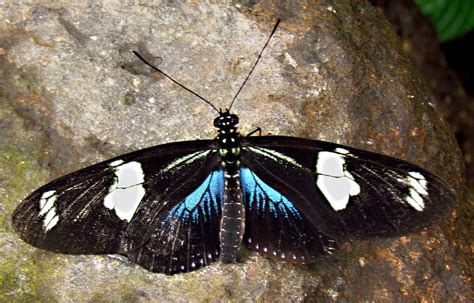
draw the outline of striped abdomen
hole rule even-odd
[[[244,230],[245,214],[242,193],[240,187],[240,172],[239,168],[234,168],[231,175],[227,170],[225,174],[225,186],[223,206],[220,234],[220,260],[225,263],[234,263],[242,240]]]

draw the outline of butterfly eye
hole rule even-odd
[[[234,126],[238,124],[239,123],[239,119],[237,115],[233,114],[232,113],[229,117],[229,119],[230,125]]]
[[[215,118],[213,123],[216,128],[221,128],[223,126],[224,122],[224,117],[225,116],[221,115]]]

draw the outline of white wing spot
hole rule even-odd
[[[59,217],[57,216],[52,217],[51,219],[45,227],[45,230],[48,231],[55,226],[56,226],[59,221]],[[45,219],[46,221],[46,218]]]
[[[142,184],[144,181],[144,174],[140,163],[135,161],[115,166],[115,181],[109,189],[109,193],[105,197],[103,202],[105,207],[112,210],[115,210],[116,215],[121,219],[130,222],[145,194],[145,190]],[[111,163],[117,162],[122,160],[118,160]]]
[[[345,166],[346,155],[350,155],[349,151],[342,148],[336,148],[335,152],[326,152],[328,151],[319,152],[317,158],[316,170],[317,176],[317,186],[328,201],[332,208],[337,211],[345,209],[348,203],[350,196],[354,196],[360,194],[360,187],[352,175]]]
[[[427,189],[428,189],[427,185],[427,181],[425,177],[421,174],[418,172],[409,172],[408,183],[420,194],[426,196],[428,195]]]
[[[53,190],[43,193],[40,199],[40,210],[39,215],[42,216],[49,212],[54,205],[54,203],[56,200],[56,196],[53,196],[55,192],[55,190]]]
[[[425,177],[421,173],[417,172],[409,172],[406,179],[399,179],[397,180],[409,186],[408,194],[405,198],[406,202],[416,210],[422,212],[425,206],[423,196],[428,196],[428,183]]]
[[[41,199],[45,199],[49,198],[54,195],[56,191],[55,190],[51,190],[49,191],[48,191],[42,194]]]
[[[116,160],[110,163],[109,164],[110,167],[115,167],[120,165],[124,163],[124,161],[119,159],[120,160]]]
[[[44,216],[43,221],[43,228],[47,231],[56,226],[59,221],[59,217],[56,211],[55,203],[57,199],[56,192],[55,190],[49,190],[51,191],[44,192],[41,197],[39,202],[40,206],[39,212],[39,216]]]
[[[335,149],[335,152],[342,154],[349,154],[351,153],[347,150],[343,148],[338,147],[338,148]]]

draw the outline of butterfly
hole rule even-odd
[[[172,274],[194,271],[218,260],[225,263],[235,263],[241,245],[273,259],[297,263],[311,263],[321,256],[332,254],[341,242],[356,238],[397,235],[417,230],[443,217],[455,197],[452,187],[435,175],[416,165],[395,158],[334,143],[292,137],[240,135],[238,129],[239,118],[230,111],[237,96],[249,78],[278,26],[278,21],[254,65],[227,110],[219,110],[208,101],[179,83],[135,53],[146,64],[209,104],[218,114],[214,121],[218,134],[215,139],[178,142],[155,146],[130,153],[93,165],[59,178],[41,187],[28,196],[14,211],[12,219],[13,225],[20,238],[33,246],[55,252],[71,254],[120,254],[149,271]]]

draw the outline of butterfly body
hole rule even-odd
[[[237,116],[226,111],[218,116],[214,121],[214,126],[218,128],[219,132],[217,139],[219,146],[219,153],[222,159],[221,166],[224,173],[224,192],[222,214],[220,229],[220,260],[225,263],[231,263],[235,261],[244,234],[245,222],[245,209],[240,186],[240,146],[241,136],[237,130],[238,118]]]

